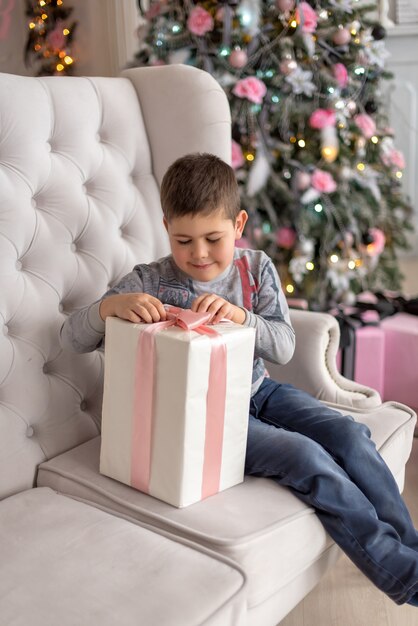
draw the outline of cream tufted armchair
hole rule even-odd
[[[0,499],[0,625],[147,625],[246,624],[274,626],[308,593],[340,553],[311,510],[269,479],[247,478],[244,483],[185,509],[177,509],[99,474],[100,422],[103,370],[103,352],[81,355],[62,352],[58,336],[65,315],[98,297],[137,263],[150,261],[168,252],[159,201],[159,184],[168,165],[180,155],[195,151],[212,151],[228,161],[230,152],[230,118],[227,100],[221,88],[208,74],[183,65],[126,71],[121,78],[31,78],[0,74]],[[282,380],[292,382],[368,423],[376,442],[402,489],[405,465],[411,448],[415,416],[407,407],[393,403],[381,404],[378,393],[342,378],[335,369],[339,327],[331,316],[293,311],[298,347],[293,361],[284,368],[272,367],[272,374]]]

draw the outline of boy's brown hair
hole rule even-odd
[[[240,210],[240,200],[238,186],[234,172],[230,166],[215,155],[207,153],[193,153],[179,158],[169,167],[163,178],[161,188],[161,202],[164,216],[168,222],[173,218],[189,215],[194,216],[198,214],[207,215],[222,208],[227,219],[235,220]]]

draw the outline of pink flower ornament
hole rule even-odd
[[[382,158],[386,166],[393,166],[399,169],[404,169],[406,164],[404,156],[399,150],[393,148],[386,153]]]
[[[347,69],[344,64],[340,63],[338,63],[333,66],[333,73],[336,80],[338,84],[341,88],[343,88],[347,85],[348,81],[348,73]]]
[[[301,27],[302,32],[307,33],[314,33],[316,29],[317,25],[318,18],[314,10],[306,1],[301,1],[298,6],[295,13],[297,22]]]
[[[239,80],[234,87],[232,91],[233,94],[241,98],[245,98],[251,102],[258,104],[261,104],[265,95],[266,95],[267,89],[266,85],[260,79],[251,76],[246,78]]]
[[[212,31],[214,27],[214,21],[212,17],[209,12],[208,12],[200,6],[196,6],[190,13],[189,17],[187,21],[187,26],[190,32],[195,35],[199,36],[203,36],[208,32]]]
[[[335,126],[336,118],[335,111],[331,109],[325,109],[317,108],[311,115],[309,119],[309,123],[312,128],[317,129],[322,129],[329,126]]]
[[[313,173],[311,177],[311,181],[312,187],[316,190],[321,193],[333,193],[337,188],[336,182],[330,173],[320,169],[316,169]]]
[[[232,140],[232,144],[231,146],[232,150],[231,161],[231,165],[234,170],[239,168],[243,166],[245,162],[245,161],[240,144],[234,140]]]
[[[360,130],[366,139],[370,139],[376,132],[376,125],[373,119],[369,115],[365,114],[359,114],[354,117],[354,121],[357,126]]]

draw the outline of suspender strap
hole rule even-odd
[[[248,260],[245,255],[235,260],[234,263],[237,268],[239,272],[242,287],[243,299],[243,305],[248,311],[252,311],[252,299],[251,297],[252,293],[256,293],[258,290],[258,285],[254,278],[250,272]]]

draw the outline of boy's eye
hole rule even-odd
[[[181,245],[185,245],[189,244],[191,240],[177,240],[177,243]]]
[[[213,239],[207,238],[207,241],[210,243],[215,243],[221,240],[220,239],[220,238]]]

